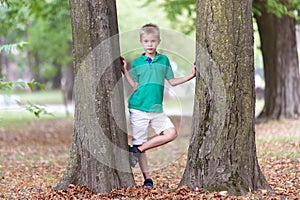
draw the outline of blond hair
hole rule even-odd
[[[140,38],[141,38],[143,34],[153,34],[157,35],[160,40],[160,30],[158,26],[155,24],[149,23],[147,24],[146,24],[143,26],[142,27],[140,30]]]

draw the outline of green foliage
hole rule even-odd
[[[171,20],[173,27],[179,27],[183,33],[188,34],[195,30],[196,18],[196,0],[160,0],[159,5],[163,7],[167,14],[167,17]],[[252,9],[253,13],[260,15],[262,7],[261,6],[261,2],[265,2],[268,12],[273,13],[279,17],[282,15],[288,15],[296,19],[299,24],[300,22],[300,18],[298,13],[300,13],[300,0],[253,0],[253,5]],[[154,0],[144,0],[147,7],[152,3],[158,3]]]
[[[297,23],[300,23],[300,15],[299,17],[300,9],[300,0],[268,0],[264,1],[258,0],[254,0],[253,3],[253,13],[257,15],[260,15],[264,5],[266,8],[267,12],[275,14],[277,17],[281,17],[283,15],[288,15],[291,17],[295,18],[297,21]]]
[[[72,60],[71,53],[71,26],[68,1],[53,0],[48,2],[42,1],[36,1],[36,3],[31,5],[31,9],[35,14],[35,19],[31,25],[29,29],[29,35],[31,36],[29,41],[31,45],[32,50],[38,53],[42,60],[47,60],[51,63],[64,64]],[[48,59],[51,58],[51,61]]]
[[[4,90],[13,89],[14,89],[14,86],[18,86],[22,88],[22,89],[26,89],[27,87],[33,91],[35,87],[36,86],[37,86],[42,89],[45,89],[45,86],[42,84],[38,82],[36,82],[33,80],[29,82],[17,81],[9,81],[9,82],[2,80],[0,80],[0,89]]]
[[[27,89],[27,87],[31,89],[33,91],[36,85],[42,89],[45,89],[45,86],[42,84],[38,82],[33,81],[27,82],[20,81],[10,82],[0,80],[0,89],[3,90],[10,90],[14,89],[15,86],[18,86],[22,88],[23,89]],[[34,114],[36,116],[34,117],[40,118],[41,115],[52,115],[51,113],[47,112],[47,111],[44,107],[39,105],[33,104],[30,102],[28,102],[24,107],[26,110]],[[16,102],[21,106],[23,106],[21,102]]]
[[[8,54],[12,52],[13,52],[17,51],[17,47],[18,48],[24,47],[23,46],[28,44],[28,42],[21,42],[17,43],[11,44],[0,45],[0,54],[3,49],[7,54]]]
[[[21,47],[20,44],[14,45],[16,41],[27,41],[26,51],[20,52],[18,57],[11,56],[9,57],[19,63],[19,66],[26,66],[29,61],[30,63],[30,67],[36,79],[45,81],[49,80],[56,75],[57,72],[60,72],[61,68],[72,60],[71,41],[71,27],[69,9],[69,1],[51,0],[2,0],[0,6],[0,22],[1,26],[0,33],[0,37],[5,39],[5,43],[14,44],[3,47],[6,51],[11,50],[17,47]],[[27,58],[22,60],[21,57]]]
[[[34,117],[40,118],[41,115],[52,115],[53,117],[53,114],[48,112],[44,106],[33,104],[29,102],[26,106],[25,104],[25,109],[34,114],[36,116]]]
[[[22,4],[21,1],[19,2],[15,2],[15,4],[4,4],[0,5],[0,22],[1,24],[0,35],[5,37],[9,42],[9,43],[13,43],[14,38],[23,38],[21,39],[17,39],[17,41],[23,40],[24,38],[26,27],[26,23],[30,18],[28,5],[26,4]]]
[[[180,29],[182,33],[189,34],[195,30],[196,18],[196,0],[183,0],[185,1],[179,0],[162,0],[164,1],[160,1],[159,5],[163,7],[167,14],[168,19],[172,22],[172,26],[175,28],[176,27]],[[157,3],[157,1],[153,0],[144,0],[146,1],[145,5],[147,6],[151,3]]]
[[[43,105],[48,104],[63,104],[63,95],[61,91],[62,90],[41,90],[30,92],[28,92],[24,90],[11,90],[7,91],[0,91],[0,94],[15,95],[16,95],[24,102],[31,102],[31,103]]]

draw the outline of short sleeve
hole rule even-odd
[[[174,78],[174,74],[168,58],[166,60],[166,70],[165,79],[169,80],[170,79]]]

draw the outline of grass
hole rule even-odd
[[[35,117],[34,114],[27,111],[25,109],[19,108],[20,109],[6,110],[0,110],[0,127],[5,128],[5,130],[17,130],[26,128],[26,124],[31,121],[38,120],[45,120],[62,119],[66,119],[68,118],[64,112],[59,113],[55,113],[52,115],[41,115],[40,118]]]
[[[21,102],[30,102],[36,104],[59,104],[63,103],[63,98],[62,91],[60,90],[44,90],[32,92],[28,91],[20,91],[10,90],[8,91],[1,91],[1,93],[0,94],[5,95],[11,96],[12,95],[18,96],[20,98]]]
[[[67,118],[65,112],[56,112],[51,115],[41,115],[39,119],[32,113],[28,111],[23,107],[18,105],[13,101],[11,108],[10,106],[5,106],[0,104],[0,127],[4,128],[7,130],[11,129],[12,130],[16,130],[20,129],[25,128],[27,123],[34,120],[41,120],[62,119]],[[59,104],[63,104],[63,98],[61,90],[45,90],[33,92],[29,91],[11,90],[7,90],[2,92],[1,90],[0,95],[4,95],[7,97],[12,97],[10,96],[18,97],[22,105],[27,105],[25,104],[31,103],[35,105],[42,105]],[[50,109],[46,106],[45,108],[47,111]]]

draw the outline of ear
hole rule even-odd
[[[140,36],[140,40],[139,41],[142,46],[142,38],[143,40],[142,36]]]

